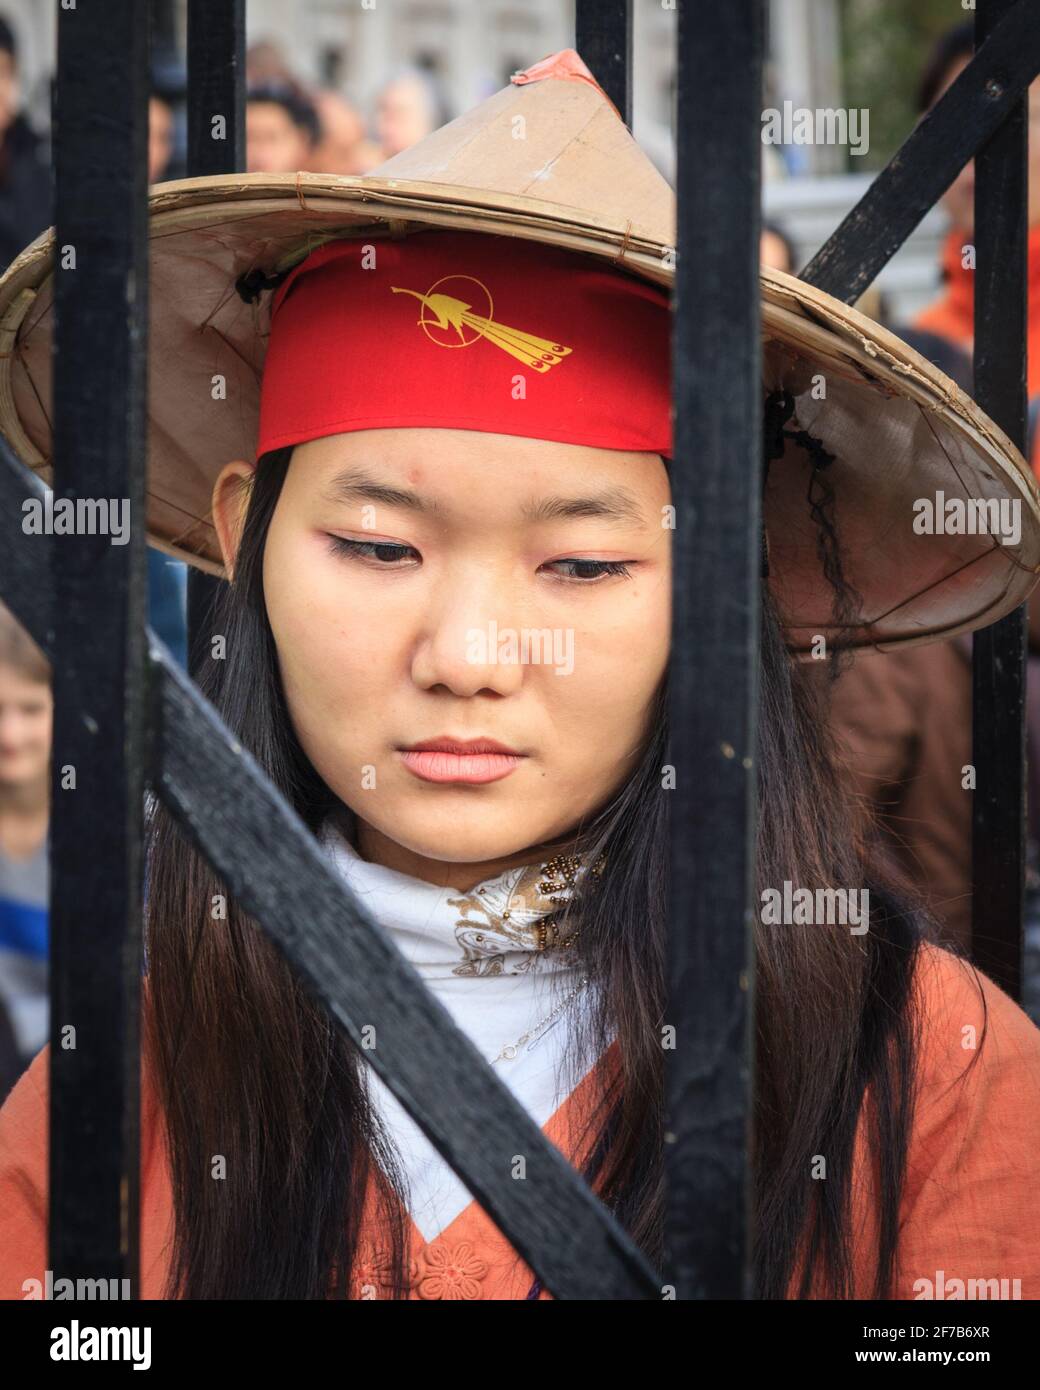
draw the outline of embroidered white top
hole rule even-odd
[[[589,1068],[574,1076],[568,1051],[575,1011],[589,1004],[589,984],[559,1008],[584,977],[575,950],[564,945],[540,949],[543,932],[553,941],[554,925],[543,921],[567,900],[587,869],[571,860],[572,884],[540,863],[506,871],[464,892],[450,887],[442,888],[363,859],[331,818],[320,831],[321,847],[371,915],[379,923],[489,1063],[495,1068],[540,1127],[552,1116]],[[368,1070],[371,1101],[393,1140],[409,1184],[409,1211],[423,1238],[429,1243],[472,1202],[472,1196],[374,1071]],[[496,1062],[505,1046],[517,1043],[528,1031],[533,1036],[516,1051]],[[559,1009],[547,1026],[542,1021]]]

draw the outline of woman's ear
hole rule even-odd
[[[218,475],[212,494],[212,515],[228,579],[233,581],[235,564],[250,495],[255,465],[242,460],[236,460],[227,464]]]

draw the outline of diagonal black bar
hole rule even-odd
[[[865,194],[801,273],[800,278],[852,305],[898,250],[964,166],[994,132],[1040,69],[1040,13],[1035,0],[1017,0],[987,37],[974,58],[874,180]]]
[[[1025,731],[1026,605],[975,634],[973,646],[973,763],[977,774],[973,805],[973,960],[1017,1000],[1021,997],[1023,950],[1026,784]],[[1021,96],[995,135],[978,151],[975,167],[975,253],[974,394],[980,406],[998,423],[1021,450],[1026,446],[1028,98]],[[980,45],[1009,9],[1010,0],[978,0],[975,44]],[[1040,16],[1034,11],[1034,24],[1040,30]]]
[[[237,172],[245,169],[245,0],[187,0],[187,120],[188,126],[187,171],[190,176],[216,175]],[[224,581],[189,566],[187,582],[188,669],[196,676],[209,655],[213,607]]]
[[[672,480],[675,527],[670,729],[675,788],[671,794],[670,994],[666,1021],[676,1026],[677,1046],[667,1053],[667,1279],[681,1299],[750,1298],[748,1132],[751,1111],[753,946],[751,901],[755,835],[757,673],[759,638],[761,367],[759,290],[760,130],[763,17],[761,0],[731,0],[725,5],[680,8],[678,38],[678,251],[674,346],[675,456]],[[703,236],[704,226],[727,229],[725,236]]]
[[[73,510],[74,533],[18,537],[11,545],[33,550],[37,574],[52,565],[55,711],[51,778],[49,1266],[56,1278],[127,1279],[137,1293],[139,1178],[138,1162],[142,808],[144,787],[143,712],[145,566],[143,516],[148,264],[146,250],[147,8],[134,0],[108,0],[108,4],[59,7],[55,158],[57,262],[54,283],[54,503]]]
[[[363,1054],[514,1245],[557,1297],[577,1299],[660,1298],[661,1282],[634,1244],[454,1023],[447,1012],[325,861],[314,839],[149,630],[151,785],[245,908],[258,919],[311,990],[356,1043],[365,1024],[375,1025],[378,1046]],[[29,562],[19,520],[25,498],[42,496],[43,487],[0,438],[0,581],[5,601],[51,657],[49,576],[41,554]],[[527,1157],[527,1179],[512,1181],[512,1163],[518,1153]]]
[[[576,50],[585,62],[630,129],[632,125],[632,66],[633,32],[632,0],[577,0],[575,18]]]

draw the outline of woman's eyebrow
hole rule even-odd
[[[521,510],[522,519],[532,523],[575,518],[601,518],[644,525],[645,517],[635,495],[625,487],[614,487],[584,496],[568,497],[553,495],[525,503]],[[322,490],[324,500],[342,503],[361,500],[377,502],[428,514],[439,510],[438,503],[414,491],[383,483],[359,467],[348,467],[334,474]]]
[[[587,496],[565,497],[556,495],[543,498],[536,502],[525,504],[521,512],[525,519],[534,522],[583,517],[597,517],[620,521],[629,521],[643,526],[645,517],[636,497],[629,489],[615,486]]]
[[[322,495],[325,500],[338,503],[366,500],[426,513],[437,511],[437,503],[431,499],[425,499],[414,490],[401,488],[382,483],[360,468],[350,467],[336,472],[322,490]]]

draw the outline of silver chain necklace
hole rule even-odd
[[[502,1060],[512,1060],[517,1056],[522,1046],[537,1033],[539,1029],[546,1031],[550,1022],[556,1018],[589,982],[588,976],[582,978],[579,982],[552,1012],[536,1024],[513,1043],[504,1046],[497,1057],[493,1059],[492,1065]],[[533,1041],[529,1048],[534,1046]]]

